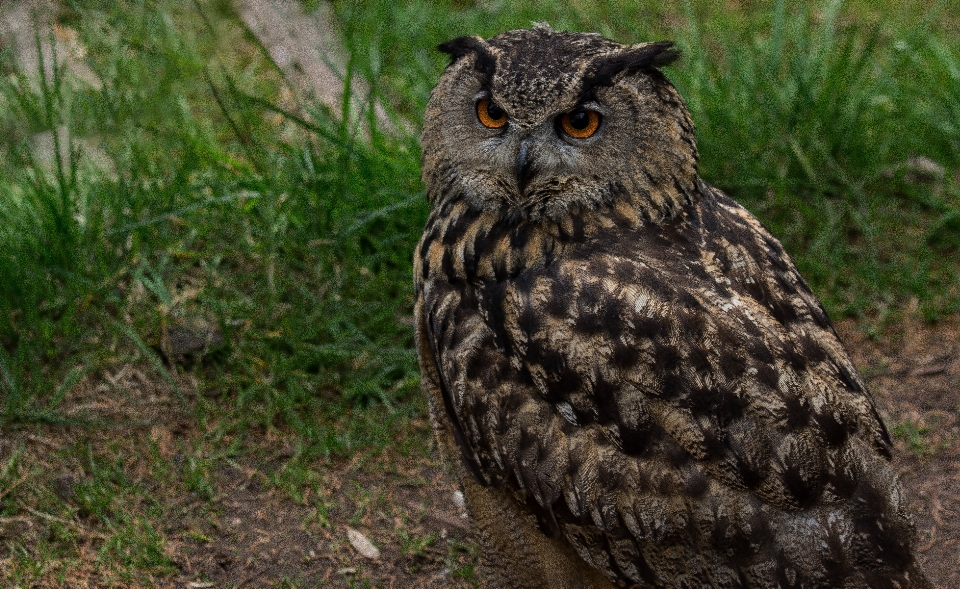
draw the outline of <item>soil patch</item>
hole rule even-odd
[[[0,504],[0,585],[26,578],[22,587],[171,587],[184,588],[295,587],[351,587],[414,588],[471,587],[476,552],[457,491],[437,459],[425,418],[413,419],[407,431],[397,433],[398,444],[373,454],[361,452],[349,460],[298,461],[282,431],[247,432],[245,444],[232,450],[229,436],[213,441],[206,436],[219,428],[178,410],[184,404],[164,380],[148,378],[149,369],[128,366],[84,384],[66,414],[122,426],[31,426],[4,430],[0,436],[0,469],[4,477]],[[854,322],[842,321],[837,328],[867,380],[895,440],[895,462],[916,517],[921,558],[933,582],[942,589],[960,586],[960,323],[956,318],[933,325],[907,321],[877,339],[868,338]],[[178,378],[179,387],[191,401],[189,377]],[[155,540],[156,554],[143,550]],[[23,562],[32,562],[36,570],[25,571]]]
[[[920,537],[920,557],[931,580],[942,589],[960,588],[960,320],[954,317],[932,325],[916,321],[906,321],[888,330],[881,339],[870,339],[851,321],[840,322],[838,329],[855,363],[863,373],[895,440],[894,460],[913,512]]]

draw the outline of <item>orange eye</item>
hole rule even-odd
[[[592,110],[576,110],[571,112],[562,114],[559,119],[559,125],[563,132],[572,137],[580,139],[584,139],[590,137],[597,131],[600,121],[600,114]]]
[[[483,125],[489,128],[502,128],[508,121],[507,113],[498,105],[489,99],[482,99],[477,102],[476,109],[478,118]]]

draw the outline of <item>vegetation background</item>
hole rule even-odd
[[[557,29],[596,31],[622,42],[673,38],[685,56],[666,70],[686,100],[697,126],[702,176],[746,205],[781,239],[854,347],[901,444],[905,480],[925,490],[921,527],[933,577],[945,587],[958,585],[958,546],[958,469],[960,258],[960,9],[950,1],[687,2],[390,1],[286,3],[288,15],[326,31],[336,48],[325,64],[341,74],[326,101],[299,82],[307,58],[276,51],[244,11],[257,2],[144,0],[66,1],[33,16],[18,45],[8,33],[0,51],[0,585],[17,587],[472,586],[474,550],[454,492],[432,447],[413,346],[411,256],[428,211],[419,175],[417,132],[429,92],[446,62],[434,46],[459,34],[490,35],[545,20]],[[371,539],[380,549],[375,559],[362,542]]]

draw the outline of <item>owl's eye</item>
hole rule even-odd
[[[481,123],[488,128],[502,128],[508,121],[507,113],[498,105],[491,100],[485,98],[478,101],[476,107],[478,117]]]
[[[584,139],[590,137],[597,131],[600,121],[600,115],[597,111],[583,109],[579,109],[564,114],[559,117],[559,127],[565,134],[578,139]]]

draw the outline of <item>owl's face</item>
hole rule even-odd
[[[656,68],[676,58],[669,42],[624,46],[594,34],[556,32],[542,25],[530,30],[509,31],[486,41],[476,37],[462,37],[439,46],[454,57],[430,97],[421,138],[423,149],[423,176],[433,203],[462,198],[477,209],[526,219],[555,218],[627,198],[651,218],[666,216],[690,200],[696,175],[696,149],[689,115],[675,89]]]

